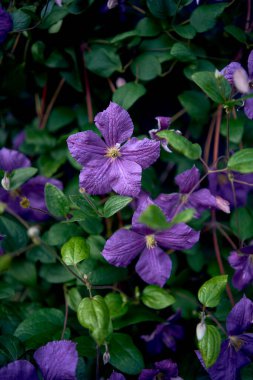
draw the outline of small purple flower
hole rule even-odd
[[[221,172],[219,173],[211,173],[209,176],[209,188],[211,192],[214,196],[220,196],[229,202],[231,207],[237,207],[244,206],[247,202],[247,198],[248,194],[253,188],[249,185],[253,183],[253,174],[243,174],[236,172],[230,172],[229,174]],[[234,203],[236,199],[236,204]],[[233,185],[231,182],[232,179]]]
[[[193,208],[196,210],[195,217],[199,217],[201,213],[205,210],[209,208],[219,208],[225,210],[224,206],[221,206],[219,201],[215,198],[208,189],[202,189],[198,190],[199,185],[200,175],[199,171],[194,165],[193,168],[185,171],[175,177],[175,182],[179,187],[180,193],[164,194],[160,194],[155,201],[158,205],[164,212],[168,218],[174,217],[177,213],[189,208]]]
[[[8,173],[12,172],[13,170],[26,167],[30,167],[31,163],[29,159],[23,154],[15,150],[7,149],[8,148],[4,148],[0,149],[0,169]]]
[[[163,324],[158,324],[153,332],[149,335],[144,335],[140,337],[147,343],[147,348],[149,352],[155,355],[160,354],[163,350],[164,346],[165,346],[173,351],[176,351],[176,341],[182,339],[184,335],[184,330],[182,326],[176,323],[181,316],[181,312],[177,310],[177,313],[168,318]]]
[[[159,142],[150,140],[146,138],[139,140],[136,138],[130,138],[133,132],[134,127],[131,119],[127,111],[112,101],[106,110],[96,115],[95,119],[95,123],[104,138],[105,142],[95,133],[91,131],[80,132],[70,136],[67,140],[69,150],[71,154],[80,164],[84,166],[79,176],[80,187],[84,188],[87,193],[92,194],[104,194],[113,190],[121,195],[138,196],[141,186],[141,177],[142,169],[147,168],[156,161],[160,154]],[[127,142],[121,146],[126,140]]]
[[[182,378],[178,376],[178,369],[177,364],[172,361],[171,359],[167,359],[159,362],[154,363],[154,369],[143,369],[139,377],[139,380],[153,380],[157,378],[158,379],[160,378],[166,380],[182,380]]]
[[[113,371],[113,372],[109,378],[107,379],[110,380],[125,380],[125,376],[124,376],[120,373]]]
[[[253,322],[253,302],[244,296],[233,308],[227,317],[226,326],[229,337],[222,344],[220,353],[217,360],[214,365],[207,369],[208,374],[212,380],[234,380],[239,379],[239,370],[244,366],[250,363],[253,353],[253,334],[244,332],[250,328]],[[205,367],[201,354],[197,350],[197,355],[203,366]]]
[[[167,130],[168,129],[170,125],[171,119],[170,117],[160,116],[158,116],[154,119],[156,119],[158,124],[158,128],[157,129],[153,129],[149,131],[149,134],[152,140],[160,141],[161,145],[166,152],[172,153],[172,151],[168,148],[166,139],[162,138],[161,139],[158,135],[157,137],[157,133],[163,130]]]
[[[9,32],[12,30],[13,26],[13,22],[10,14],[7,12],[1,7],[0,8],[0,44],[4,42]]]
[[[228,260],[230,264],[236,271],[232,279],[233,284],[236,289],[241,290],[253,282],[253,246],[249,246],[247,247],[241,248],[238,252],[236,251],[231,251],[230,256],[229,255]]]
[[[140,254],[140,256],[135,267],[136,271],[142,280],[150,284],[154,284],[162,287],[170,276],[172,265],[169,255],[164,252],[164,249],[182,250],[191,248],[199,239],[199,233],[182,223],[176,225],[171,228],[160,231],[155,231],[139,222],[139,217],[148,206],[154,203],[149,197],[142,197],[132,219],[132,228],[129,230],[123,228],[114,233],[107,241],[102,254],[109,263],[116,266],[125,267]]]
[[[54,341],[50,342],[36,350],[34,354],[34,358],[42,374],[44,380],[76,380],[76,370],[78,359],[78,354],[76,348],[76,344],[70,341],[63,340],[61,341]],[[36,368],[31,363],[26,360],[17,360],[0,369],[0,380],[38,380],[41,378],[37,374]]]
[[[221,70],[221,74],[228,80],[230,84],[234,86],[242,93],[252,93],[253,83],[253,50],[249,53],[248,62],[248,74],[243,68],[240,63],[236,62],[232,62]],[[245,114],[249,119],[253,119],[253,98],[245,99],[244,110]]]

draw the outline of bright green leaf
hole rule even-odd
[[[131,70],[134,76],[139,79],[144,81],[148,81],[153,79],[158,76],[162,73],[162,70],[161,65],[159,61],[155,56],[150,54],[144,53],[145,54],[138,55],[134,60],[131,65]]]
[[[112,101],[118,104],[122,107],[127,110],[141,97],[146,93],[146,89],[145,88],[142,84],[131,82],[129,82],[122,86],[117,89],[116,90],[113,94]]]
[[[150,285],[145,287],[141,296],[141,299],[144,304],[149,307],[153,309],[158,310],[163,309],[171,305],[175,302],[175,298],[171,295],[164,289],[154,285]]]
[[[224,103],[229,99],[231,92],[231,87],[227,80],[222,76],[215,77],[215,73],[207,71],[202,71],[204,72],[198,72],[193,74],[191,78],[213,101],[219,104],[223,104]]]
[[[105,218],[109,218],[110,217],[122,209],[132,201],[132,198],[130,197],[122,196],[118,195],[114,195],[109,198],[104,205],[103,213]]]
[[[139,218],[139,222],[145,224],[149,227],[155,229],[165,229],[169,227],[170,226],[166,219],[166,217],[158,206],[154,205],[149,205],[145,210],[140,216]]]
[[[253,173],[253,148],[247,148],[239,151],[232,155],[229,160],[227,165],[228,169],[236,171],[242,173]]]
[[[226,275],[219,275],[221,276],[216,276],[205,282],[200,288],[198,292],[198,298],[201,303],[206,307],[215,307],[219,304],[222,294],[224,291],[226,287],[228,276]]]
[[[62,258],[66,265],[75,265],[80,262],[88,258],[90,253],[90,249],[88,244],[87,243],[84,238],[80,237],[73,237],[69,240],[62,246],[61,251]]]
[[[52,183],[47,183],[45,187],[45,197],[46,205],[50,213],[56,217],[65,217],[68,213],[70,208],[68,199],[62,191],[57,187],[51,184]]]
[[[206,331],[204,337],[199,341],[198,342],[198,346],[206,367],[208,368],[212,366],[214,364],[218,357],[220,350],[221,342],[221,338],[220,334],[218,330],[215,326],[210,325],[206,325]]]
[[[28,168],[22,168],[14,170],[10,178],[10,190],[13,190],[18,188],[19,187],[29,179],[35,175],[39,169],[31,167],[26,167]]]

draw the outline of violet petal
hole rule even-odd
[[[252,81],[253,75],[253,50],[252,50],[249,55],[248,58],[248,71],[249,77]]]
[[[38,378],[35,367],[29,362],[25,360],[17,360],[0,369],[0,380],[38,380]]]
[[[253,302],[245,296],[243,296],[243,298],[237,303],[236,304],[228,315],[226,322],[226,327],[229,334],[230,335],[238,335],[246,331],[251,325],[253,321]]]
[[[139,164],[143,169],[147,168],[155,162],[158,158],[160,154],[160,142],[156,141],[145,138],[139,141],[137,138],[131,138],[121,149],[120,151],[123,157],[130,161],[133,161]]]
[[[79,180],[80,187],[85,189],[86,192],[93,195],[105,194],[111,191],[111,182],[109,176],[111,165],[111,160],[108,158],[101,159],[94,159],[86,164],[80,173]]]
[[[250,98],[245,100],[244,111],[246,115],[249,119],[253,119],[253,98]]]
[[[0,6],[0,45],[6,38],[8,33],[12,30],[13,26],[13,23],[11,15],[2,8]]]
[[[164,248],[177,250],[188,249],[192,247],[197,241],[198,243],[200,233],[194,230],[185,224],[179,223],[172,227],[172,228],[161,231],[155,233],[155,237],[158,244],[159,245]]]
[[[7,149],[8,148],[3,148],[1,149],[0,150],[0,169],[1,169],[7,172],[11,172],[13,170],[26,167],[30,167],[31,163],[29,159],[23,154],[15,150]]]
[[[122,158],[119,158],[114,160],[111,164],[111,170],[109,175],[112,189],[117,193],[121,195],[131,196],[136,197],[139,193],[141,189],[141,176],[142,170],[140,165],[136,163]]]
[[[193,188],[199,182],[200,174],[198,169],[194,166],[192,168],[183,172],[175,177],[175,182],[179,187],[181,193],[189,193]]]
[[[242,68],[241,64],[237,62],[231,62],[231,63],[223,68],[220,73],[226,78],[231,85],[234,85],[233,76],[235,71]]]

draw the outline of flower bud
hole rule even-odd
[[[216,198],[216,204],[219,209],[226,213],[230,213],[230,203],[226,200],[219,196],[214,197]]]
[[[35,239],[39,237],[40,233],[40,231],[38,227],[37,226],[33,226],[29,228],[27,232],[27,234],[31,239]]]
[[[117,89],[118,88],[124,86],[126,84],[126,80],[124,78],[120,77],[118,79],[117,77],[116,84]]]
[[[1,184],[3,188],[7,191],[9,191],[10,187],[10,181],[6,173],[5,172],[3,179],[1,180]]]
[[[109,351],[106,350],[103,355],[103,361],[104,365],[108,364],[110,360],[110,355]]]
[[[197,325],[196,330],[196,334],[198,341],[202,340],[205,334],[206,330],[206,325],[204,321],[202,321]]]
[[[118,7],[118,0],[108,0],[107,3],[107,7],[108,9],[112,9],[116,7],[117,5]]]

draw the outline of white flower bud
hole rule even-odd
[[[6,173],[5,172],[3,179],[1,180],[1,184],[3,188],[7,191],[9,191],[10,187],[10,181]]]
[[[110,353],[107,351],[105,351],[103,355],[103,361],[104,365],[108,364],[110,360]]]
[[[226,213],[230,213],[230,203],[226,200],[219,196],[215,196],[216,200],[217,207],[221,210]]]
[[[117,77],[116,84],[117,89],[118,88],[124,86],[126,84],[126,80],[124,78],[120,77],[118,79]]]
[[[27,234],[32,240],[32,238],[36,238],[39,237],[40,233],[40,231],[38,227],[37,226],[33,226],[31,227],[27,230]]]
[[[233,81],[236,88],[240,93],[245,94],[249,92],[250,91],[248,75],[244,69],[239,69],[235,71],[233,75]]]
[[[196,334],[198,341],[202,340],[203,336],[204,337],[206,330],[206,325],[204,321],[202,321],[197,325],[196,330]]]
[[[108,9],[112,9],[116,7],[117,5],[118,7],[118,0],[108,0],[107,3],[107,7]]]
[[[214,74],[216,79],[218,79],[223,76],[219,70],[217,69],[216,69]]]

